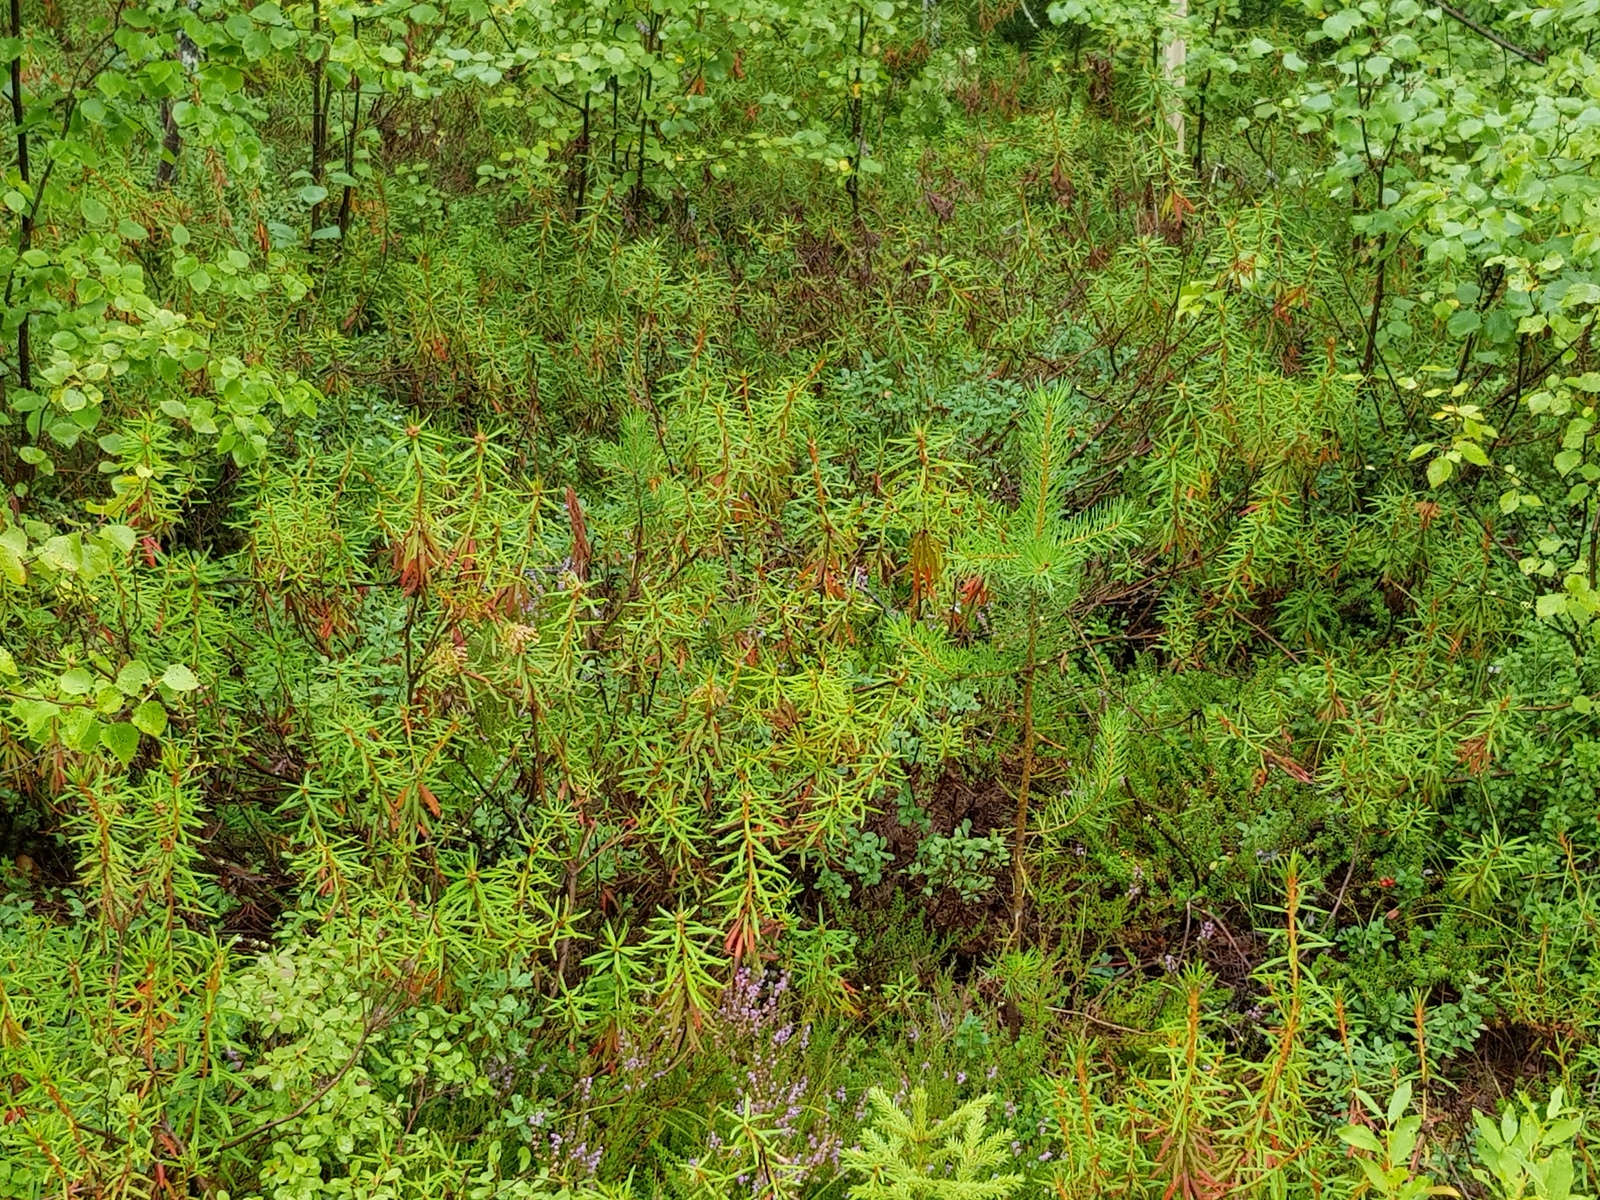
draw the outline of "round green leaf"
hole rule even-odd
[[[125,766],[129,764],[137,751],[140,732],[133,724],[126,722],[119,722],[103,727],[100,732],[100,742]]]
[[[152,677],[148,666],[140,660],[132,660],[121,668],[116,679],[116,687],[125,695],[131,696],[143,691],[149,686]]]
[[[139,705],[132,715],[132,723],[137,729],[150,736],[158,738],[165,733],[168,722],[167,712],[160,702],[152,700]]]
[[[171,664],[163,674],[162,682],[165,686],[175,692],[188,692],[197,689],[200,685],[198,678],[188,666],[181,664]]]

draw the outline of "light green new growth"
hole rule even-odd
[[[1009,1158],[1010,1129],[986,1133],[987,1115],[993,1097],[987,1094],[966,1103],[944,1118],[929,1120],[927,1090],[919,1087],[911,1093],[909,1113],[901,1109],[885,1091],[877,1087],[868,1094],[874,1122],[862,1131],[862,1146],[844,1152],[843,1164],[867,1178],[850,1189],[851,1200],[999,1200],[1022,1187],[1023,1176],[1013,1173],[1001,1174],[998,1169]]]

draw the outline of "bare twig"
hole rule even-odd
[[[1502,49],[1519,57],[1535,65],[1544,65],[1546,56],[1543,51],[1529,50],[1511,42],[1468,16],[1460,10],[1448,4],[1441,3],[1437,6],[1447,15],[1465,27],[1478,34]]]

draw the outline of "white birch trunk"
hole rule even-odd
[[[1167,44],[1164,57],[1164,72],[1167,82],[1174,92],[1183,87],[1185,82],[1186,43],[1182,36],[1176,34]],[[1183,156],[1185,139],[1185,116],[1181,101],[1174,95],[1167,119],[1176,136],[1178,157]],[[1172,0],[1172,9],[1175,17],[1180,21],[1188,15],[1188,0]]]

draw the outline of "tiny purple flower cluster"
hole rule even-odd
[[[618,1052],[623,1057],[616,1076],[621,1080],[621,1090],[625,1095],[643,1090],[649,1084],[664,1077],[670,1070],[670,1060],[664,1065],[657,1065],[659,1056],[636,1047],[628,1035],[624,1033],[619,1037]]]
[[[499,1093],[504,1094],[510,1092],[516,1081],[516,1064],[501,1057],[492,1057],[483,1066],[483,1074]]]
[[[578,1081],[574,1096],[584,1105],[571,1114],[554,1113],[548,1107],[540,1107],[527,1116],[526,1122],[530,1132],[529,1148],[534,1161],[559,1178],[594,1178],[604,1154],[604,1146],[588,1144],[593,1131],[587,1104],[593,1089],[593,1077],[584,1077]]]
[[[725,988],[717,1014],[716,1043],[735,1066],[735,1093],[731,1108],[765,1120],[780,1140],[767,1166],[738,1177],[754,1198],[773,1193],[774,1187],[796,1188],[822,1169],[838,1171],[841,1149],[840,1138],[830,1129],[827,1096],[818,1097],[823,1103],[808,1105],[810,1078],[794,1064],[793,1056],[806,1054],[813,1031],[809,1024],[797,1026],[782,1013],[792,980],[786,971],[771,975],[740,967]],[[708,1150],[714,1153],[724,1149],[724,1141],[714,1132],[708,1135]],[[841,1105],[848,1097],[842,1087],[831,1098]]]

